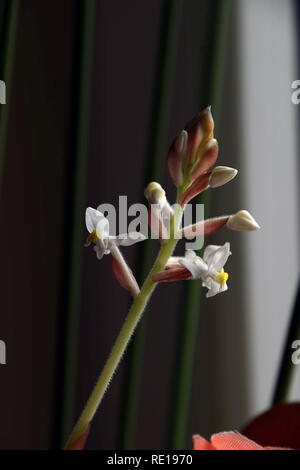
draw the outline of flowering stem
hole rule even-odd
[[[131,308],[107,361],[93,390],[79,419],[74,428],[66,446],[67,447],[79,438],[85,431],[88,425],[92,420],[115,372],[120,362],[128,344],[133,334],[151,295],[154,290],[156,285],[152,280],[152,276],[164,269],[170,256],[172,255],[178,240],[174,236],[175,231],[174,223],[178,229],[183,211],[183,209],[177,204],[174,215],[170,221],[170,238],[162,244],[158,257],[143,286],[140,292],[135,298]]]

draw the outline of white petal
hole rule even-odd
[[[109,223],[108,219],[103,216],[98,222],[96,228],[97,233],[102,240],[107,239],[109,236]]]
[[[209,298],[214,296],[227,290],[228,290],[228,287],[226,283],[225,283],[222,288],[221,285],[208,276],[203,283],[203,286],[208,288],[209,289],[207,293],[206,292],[206,297]]]
[[[105,249],[105,250],[104,254],[107,255],[111,253],[111,250],[113,242],[112,242],[110,237],[108,237],[106,238],[102,240],[101,240]]]
[[[220,288],[219,293],[224,292],[228,290],[228,287],[226,283],[223,285],[224,286]]]
[[[94,230],[95,230],[99,221],[104,218],[104,215],[99,211],[93,208],[89,207],[86,210],[86,225],[87,229],[90,233]]]
[[[191,258],[189,259],[195,258],[193,259],[197,258],[197,254],[192,250],[186,250],[185,255],[186,258]]]
[[[214,269],[217,271],[221,270],[227,261],[229,256],[231,255],[230,249],[230,245],[227,241],[223,246],[219,246],[216,250],[214,245],[212,249],[210,245],[206,248],[208,255],[206,253],[206,261],[208,265],[209,269]]]
[[[207,293],[206,292],[206,297],[209,298],[214,296],[220,292],[220,284],[219,284],[212,279],[210,278],[205,284],[205,286],[209,289]]]
[[[189,270],[192,275],[193,279],[201,278],[207,274],[208,268],[206,263],[199,257],[193,258],[185,257],[180,259],[177,261],[187,269]]]
[[[104,254],[107,254],[107,247],[105,243],[104,244],[102,240],[99,240],[96,245],[95,244],[94,250],[96,253],[97,258],[100,260],[103,258]]]
[[[216,251],[221,247],[218,245],[208,245],[205,249],[203,254],[203,258],[206,263],[208,262],[208,258]]]
[[[141,241],[144,241],[146,238],[142,233],[138,232],[131,232],[127,234],[121,234],[116,237],[115,241],[116,245],[127,246],[128,246],[132,245]]]

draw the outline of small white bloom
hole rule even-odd
[[[86,227],[90,234],[87,239],[85,246],[89,246],[93,242],[95,245],[94,249],[98,259],[102,259],[104,255],[109,254],[115,246],[129,246],[141,241],[145,240],[146,237],[142,234],[138,232],[132,232],[115,236],[111,236],[109,233],[109,221],[101,212],[93,208],[90,207],[86,209]]]
[[[228,275],[223,268],[228,258],[231,254],[230,249],[230,245],[227,241],[223,246],[210,245],[205,248],[203,258],[197,256],[195,252],[188,249],[184,258],[177,258],[177,261],[183,266],[191,272],[193,279],[202,278],[202,285],[208,288],[208,291],[205,297],[211,297],[228,289],[226,282],[228,279]]]

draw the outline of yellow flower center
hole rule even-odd
[[[101,233],[95,229],[89,234],[88,238],[87,236],[86,244],[87,246],[91,244],[92,243],[97,243],[101,237]]]
[[[227,279],[228,281],[229,276],[227,272],[224,272],[224,269],[222,269],[216,274],[215,279],[215,281],[221,285],[221,287],[224,287],[226,283]]]

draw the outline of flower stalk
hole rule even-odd
[[[94,250],[99,261],[106,255],[111,254],[112,269],[121,286],[129,291],[135,299],[106,363],[81,415],[66,445],[67,450],[83,445],[91,422],[128,345],[157,282],[201,277],[203,286],[208,288],[207,298],[227,290],[228,275],[223,268],[230,253],[228,241],[223,247],[212,245],[206,247],[203,260],[193,252],[187,252],[185,257],[172,257],[177,241],[192,230],[194,236],[200,235],[199,231],[205,234],[215,232],[226,224],[232,230],[257,230],[259,226],[250,214],[244,210],[230,216],[225,216],[196,223],[195,226],[180,227],[185,204],[207,188],[212,174],[207,172],[217,160],[218,146],[213,136],[213,120],[209,106],[187,124],[183,134],[184,138],[178,144],[178,139],[171,145],[167,159],[169,172],[177,188],[177,199],[175,205],[171,207],[160,184],[156,182],[149,183],[145,190],[145,195],[149,203],[148,219],[151,231],[157,234],[162,245],[156,261],[140,291],[133,275],[117,246],[128,246],[146,239],[140,232],[131,232],[114,236],[110,234],[109,220],[98,209],[86,208],[86,224],[89,234],[85,246],[95,245]],[[221,167],[221,176],[216,183],[216,188],[231,180],[236,175],[236,170],[230,168],[228,177],[228,167]],[[157,228],[152,226],[157,222]]]
[[[175,212],[170,221],[170,238],[163,243],[155,263],[138,295],[136,296],[126,319],[106,363],[94,388],[78,421],[75,426],[69,439],[66,445],[66,449],[79,438],[86,430],[89,424],[92,420],[100,404],[112,378],[120,362],[128,344],[140,320],[149,299],[157,284],[151,279],[154,275],[164,270],[171,255],[172,255],[178,241],[175,236],[182,218],[183,210],[180,205],[176,205]]]

